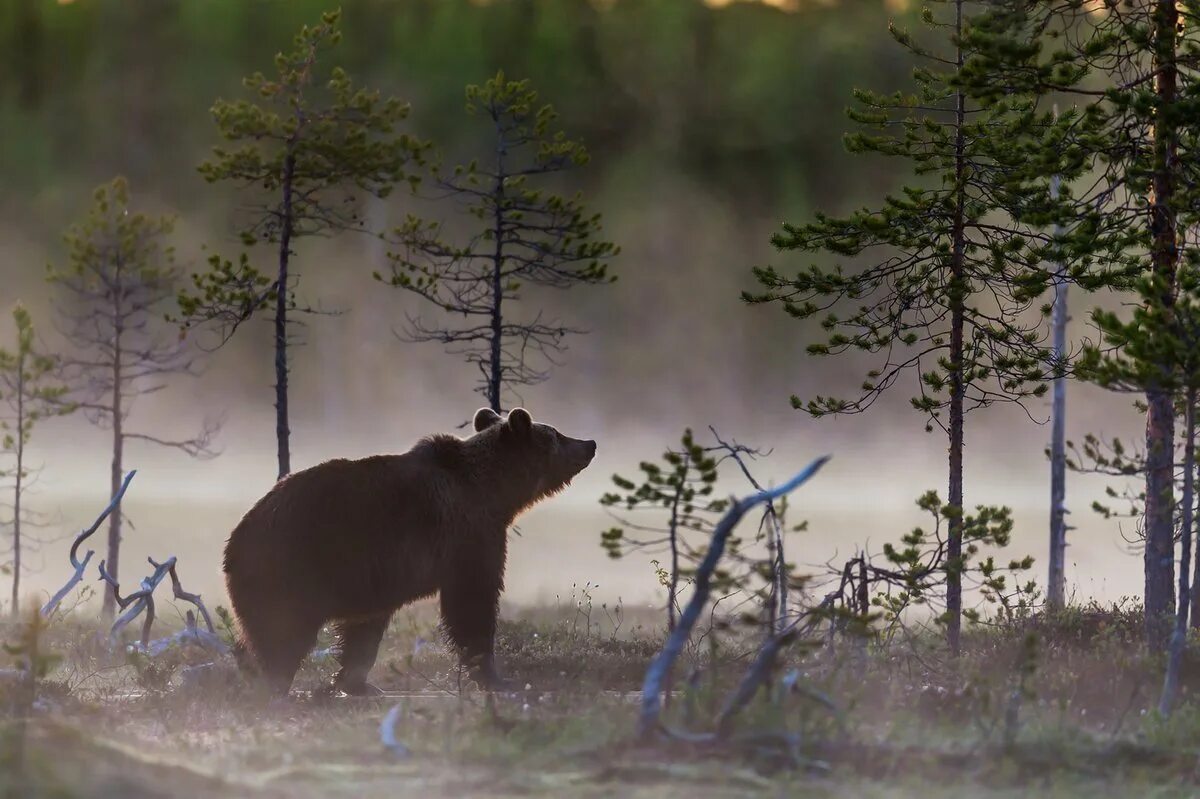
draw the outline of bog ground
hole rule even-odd
[[[512,612],[502,627],[500,663],[522,689],[490,698],[461,680],[453,660],[438,640],[432,606],[397,614],[372,680],[388,695],[371,699],[328,696],[320,688],[335,666],[320,648],[306,665],[290,700],[272,702],[219,659],[215,668],[193,668],[214,659],[204,651],[180,649],[154,659],[107,649],[94,627],[61,619],[44,632],[43,649],[63,656],[41,683],[26,735],[26,772],[19,796],[355,796],[470,797],[543,796],[720,797],[724,796],[999,797],[1185,797],[1200,791],[1200,713],[1190,699],[1166,722],[1153,709],[1161,681],[1161,663],[1140,654],[1138,608],[1085,608],[969,631],[963,658],[953,663],[923,635],[864,648],[853,640],[803,642],[780,664],[779,679],[794,685],[791,694],[760,695],[739,724],[745,736],[723,747],[633,738],[642,674],[662,640],[652,618],[626,619],[621,608],[599,608],[580,597],[561,605]],[[706,630],[685,657],[685,672],[666,718],[673,728],[704,731],[756,647],[746,631],[721,623]],[[411,751],[401,758],[380,743],[380,721],[399,703],[396,739]],[[1190,651],[1184,690],[1200,687],[1200,666]],[[797,734],[795,747],[781,748],[772,738],[783,730]],[[20,775],[11,764],[2,771],[12,792]],[[18,730],[8,723],[5,741],[11,745]],[[9,682],[5,702],[15,701],[16,685]]]

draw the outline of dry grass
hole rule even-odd
[[[971,634],[961,659],[949,661],[926,634],[861,653],[853,643],[795,649],[788,658],[807,690],[836,699],[838,714],[803,696],[752,704],[741,725],[747,731],[803,733],[799,768],[788,768],[766,748],[723,753],[685,744],[654,747],[631,745],[637,690],[647,661],[661,640],[652,619],[624,620],[619,609],[592,607],[584,592],[554,607],[508,613],[499,639],[500,661],[508,674],[530,688],[491,701],[461,680],[452,658],[438,643],[433,607],[418,607],[397,616],[373,677],[378,685],[404,698],[356,699],[329,697],[319,689],[334,666],[328,657],[305,665],[292,700],[275,704],[238,678],[200,686],[180,684],[182,669],[208,658],[201,652],[180,652],[152,664],[113,653],[97,642],[94,625],[66,620],[51,626],[44,644],[66,657],[45,682],[29,734],[30,781],[17,796],[593,796],[718,797],[722,796],[1001,797],[1195,796],[1199,790],[1200,709],[1189,701],[1167,722],[1152,712],[1162,668],[1139,645],[1140,614],[1136,608],[1088,608]],[[697,677],[667,713],[671,725],[703,729],[743,666],[751,646],[745,631],[716,630],[689,654],[684,671]],[[399,761],[378,743],[379,721],[397,700],[404,708],[396,732],[414,754]],[[1007,720],[1022,663],[1030,677],[1014,726]],[[1200,691],[1200,660],[1191,660],[1187,686]],[[14,790],[11,766],[0,774],[0,789]]]

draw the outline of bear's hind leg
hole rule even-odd
[[[255,630],[244,624],[251,646],[270,691],[275,694],[286,695],[303,660],[313,650],[322,621],[294,618],[287,618],[260,625]]]
[[[366,679],[376,660],[380,643],[391,618],[392,611],[359,619],[338,621],[334,624],[338,640],[338,657],[340,668],[333,681],[333,687],[350,695],[364,695],[379,692],[367,683]]]

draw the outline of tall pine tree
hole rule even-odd
[[[818,263],[789,276],[773,267],[757,268],[754,275],[764,290],[744,295],[749,302],[777,302],[796,320],[819,318],[824,341],[808,346],[809,354],[822,356],[864,353],[878,361],[854,397],[791,398],[794,406],[816,416],[863,412],[903,376],[912,376],[918,388],[911,405],[947,437],[948,521],[945,623],[950,649],[958,650],[962,613],[965,420],[970,411],[1004,401],[1019,402],[1043,394],[1051,356],[1045,341],[1044,309],[1037,300],[1055,280],[1045,263],[1054,250],[1054,236],[1041,228],[1050,186],[1018,180],[1029,169],[1023,151],[1010,143],[1033,137],[1053,122],[1053,114],[1026,96],[975,98],[965,90],[977,54],[967,2],[951,0],[923,13],[930,44],[894,27],[893,36],[916,60],[913,92],[885,95],[859,90],[849,116],[868,130],[849,135],[845,141],[850,152],[900,158],[910,163],[915,181],[877,206],[840,217],[822,214],[807,224],[786,224],[772,242],[784,252],[825,253],[849,261],[849,265]],[[1013,221],[1033,214],[1036,224]]]
[[[256,73],[243,81],[252,99],[217,101],[211,110],[220,135],[230,145],[214,148],[213,158],[199,168],[208,182],[232,182],[244,189],[247,212],[240,234],[247,247],[261,241],[273,247],[274,268],[266,273],[255,268],[246,254],[236,261],[212,257],[209,270],[195,276],[193,289],[179,296],[185,322],[217,321],[227,339],[244,321],[263,313],[269,317],[273,330],[277,457],[279,478],[291,472],[288,378],[292,316],[318,309],[300,303],[296,293],[300,276],[293,263],[298,240],[362,228],[357,201],[362,193],[385,197],[398,181],[406,180],[405,168],[421,153],[422,145],[397,129],[408,113],[407,104],[355,86],[343,68],[324,66],[328,51],[340,42],[340,12],[328,12],[317,25],[302,28],[291,51],[276,56],[274,77]]]
[[[1200,164],[1193,158],[1200,126],[1200,77],[1195,56],[1200,47],[1196,3],[1173,0],[1137,0],[1128,3],[1096,5],[1076,0],[1064,3],[1007,0],[994,4],[983,47],[987,63],[980,73],[1026,97],[1055,93],[1072,112],[1031,158],[1052,173],[1064,157],[1087,168],[1059,203],[1058,214],[1089,230],[1091,235],[1071,242],[1077,254],[1135,276],[1141,273],[1153,279],[1141,282],[1139,298],[1162,321],[1153,329],[1166,336],[1172,329],[1179,270],[1186,245],[1184,231],[1196,224],[1200,198]],[[1165,647],[1175,597],[1173,558],[1175,503],[1175,418],[1174,364],[1145,362],[1139,379],[1145,402],[1145,630],[1152,649]],[[977,91],[996,94],[980,82]]]

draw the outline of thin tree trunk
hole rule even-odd
[[[679,572],[678,523],[678,510],[683,490],[683,480],[676,486],[672,504],[668,531],[671,560],[668,589],[667,607],[668,621],[668,635],[674,631],[676,622],[675,614],[676,610]],[[683,473],[686,479],[686,473],[690,463],[690,455],[685,454]]]
[[[24,383],[24,369],[26,354],[23,347],[19,344],[17,367],[16,467],[13,510],[13,567],[11,611],[14,620],[18,619],[20,610],[19,606],[20,584],[22,565],[21,499],[23,488],[23,460],[25,440]]]
[[[501,413],[502,362],[502,305],[504,288],[503,281],[503,263],[505,180],[504,165],[505,143],[503,133],[500,131],[497,146],[496,177],[494,187],[494,248],[493,261],[491,331],[489,373],[487,377],[487,398],[491,409],[497,413]]]
[[[1200,629],[1200,542],[1196,543],[1194,550],[1193,562],[1194,560],[1193,574],[1191,582],[1192,590],[1190,597],[1190,626],[1194,629]],[[1195,508],[1195,497],[1193,494],[1193,519],[1196,519]],[[1195,467],[1193,469],[1193,480],[1197,476]],[[1181,563],[1181,568],[1187,568],[1189,564]]]
[[[118,262],[114,271],[115,283],[113,294],[113,331],[111,375],[112,383],[111,403],[113,446],[110,475],[110,497],[116,496],[121,484],[123,465],[123,398],[122,393],[123,371],[123,332],[124,323],[123,304],[122,265]],[[119,583],[122,525],[122,509],[119,503],[110,514],[105,568],[115,581]],[[115,588],[106,582],[102,604],[102,617],[110,621],[116,613]]]
[[[947,547],[947,587],[946,592],[947,638],[951,653],[958,654],[960,647],[962,600],[962,534],[964,427],[964,365],[965,285],[964,273],[965,247],[965,142],[963,129],[965,122],[965,96],[960,90],[956,94],[955,129],[955,205],[952,236],[950,300],[951,307],[949,428],[949,505],[957,510],[950,516]],[[964,59],[961,45],[958,41],[963,29],[963,0],[956,0],[956,59],[958,70],[962,68]]]
[[[1144,557],[1145,585],[1145,627],[1147,644],[1151,651],[1161,651],[1166,643],[1168,621],[1174,606],[1174,526],[1174,438],[1175,412],[1171,394],[1161,388],[1151,388],[1147,393],[1146,451],[1147,455],[1145,524],[1146,538]],[[1154,125],[1152,192],[1150,199],[1150,225],[1153,238],[1151,254],[1153,272],[1163,281],[1162,303],[1168,314],[1173,306],[1178,261],[1176,212],[1173,207],[1176,173],[1179,168],[1174,117],[1177,101],[1176,35],[1179,14],[1175,0],[1155,0],[1155,25],[1152,66],[1156,75],[1155,89],[1158,103]]]
[[[1065,566],[1066,532],[1065,484],[1066,476],[1065,425],[1067,380],[1064,374],[1054,377],[1052,389],[1051,485],[1050,516],[1049,569],[1047,587],[1047,604],[1052,609],[1061,609],[1065,604]],[[1060,281],[1056,284],[1052,316],[1052,340],[1056,368],[1066,363],[1066,331],[1068,319],[1068,287],[1065,281],[1065,265],[1060,263],[1057,275]],[[1059,179],[1054,177],[1051,186],[1052,196],[1058,197]],[[1062,232],[1056,225],[1055,236]]]
[[[1160,715],[1169,715],[1173,708],[1178,691],[1180,669],[1187,638],[1189,599],[1194,593],[1194,588],[1189,585],[1189,566],[1191,558],[1193,531],[1193,511],[1195,464],[1195,416],[1196,392],[1193,388],[1187,394],[1185,412],[1185,469],[1182,496],[1182,519],[1181,552],[1178,588],[1178,601],[1174,628],[1170,642],[1168,660],[1159,707]]]
[[[295,161],[294,155],[289,154],[286,160],[283,181],[282,223],[278,259],[277,295],[274,320],[276,421],[278,480],[290,474],[290,462],[288,392],[287,319],[290,249],[293,221],[293,200],[292,196]]]

